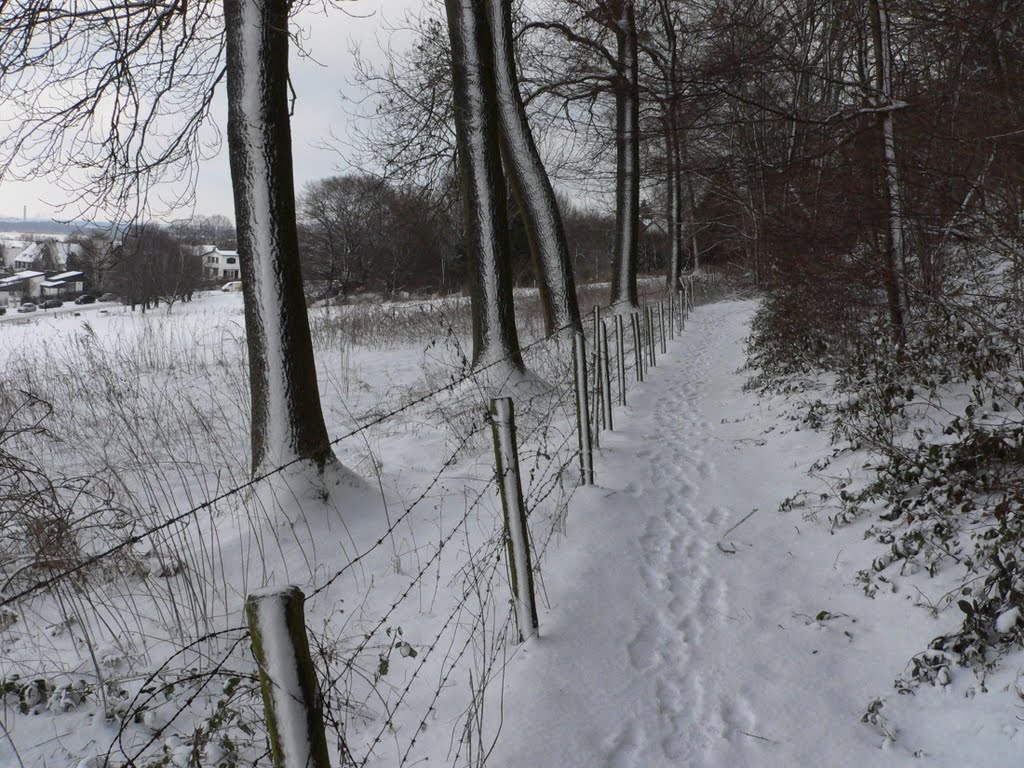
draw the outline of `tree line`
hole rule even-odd
[[[1020,228],[1021,4],[1012,0],[564,0],[445,0],[443,15],[412,20],[419,34],[410,50],[377,69],[359,60],[361,79],[376,94],[374,122],[360,134],[362,146],[388,183],[359,176],[321,180],[297,196],[292,175],[288,59],[291,3],[284,0],[233,0],[195,5],[180,0],[122,7],[30,0],[0,11],[0,92],[19,126],[0,142],[3,167],[29,174],[70,167],[90,180],[84,192],[130,211],[146,203],[155,180],[188,174],[202,156],[212,94],[227,86],[227,133],[250,353],[254,470],[298,456],[322,468],[332,459],[318,405],[304,395],[316,387],[301,280],[304,241],[307,273],[339,290],[362,283],[393,292],[426,274],[430,264],[464,282],[472,300],[474,365],[506,360],[521,371],[511,290],[515,280],[531,274],[540,291],[548,333],[581,327],[574,286],[597,247],[580,259],[568,236],[604,241],[592,274],[610,277],[609,305],[617,312],[635,309],[644,233],[654,221],[664,235],[654,259],[673,288],[683,272],[712,264],[736,266],[767,288],[808,285],[809,307],[824,301],[839,275],[857,285],[865,311],[880,312],[898,345],[921,297],[941,292],[949,248],[977,236],[1014,239]],[[577,189],[579,198],[608,201],[596,225],[559,202],[556,188]],[[57,107],[49,96],[70,77],[88,83],[85,100]],[[100,130],[91,116],[112,104],[112,118]],[[155,131],[172,111],[174,128]],[[372,209],[378,228],[364,227]]]

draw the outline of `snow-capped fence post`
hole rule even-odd
[[[664,302],[659,302],[658,307],[658,317],[660,340],[660,346],[661,354],[663,355],[667,354],[667,344],[664,306]]]
[[[635,368],[636,379],[638,383],[643,381],[643,356],[639,314],[638,312],[634,312],[630,315],[634,344]]]
[[[676,308],[675,291],[671,290],[668,293],[669,309],[668,336],[669,340],[674,340],[676,329],[676,321],[675,312]]]
[[[620,405],[624,407],[627,405],[626,392],[626,374],[625,357],[624,322],[621,314],[615,316],[615,320],[616,352],[617,362]]]
[[[493,398],[489,403],[495,450],[496,472],[503,508],[507,550],[507,559],[520,640],[522,642],[538,633],[539,624],[536,607],[532,564],[530,552],[525,505],[523,499],[514,416],[514,406],[511,398]]]
[[[603,425],[606,430],[613,430],[611,379],[607,330],[606,324],[602,322],[599,328],[599,339],[601,366],[603,403],[602,401]]]
[[[257,591],[246,597],[246,614],[254,653],[258,666],[273,765],[277,768],[331,768],[323,720],[323,706],[316,675],[310,654],[304,614],[304,595],[296,585]]]
[[[586,360],[585,338],[581,332],[576,332],[574,339],[574,370],[578,432],[578,442],[580,455],[581,481],[583,485],[590,485],[594,483],[592,446],[591,442]]]

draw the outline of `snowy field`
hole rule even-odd
[[[340,460],[364,478],[327,502],[292,498],[283,476],[204,505],[247,479],[246,392],[241,296],[213,294],[165,312],[65,314],[0,325],[1,394],[23,428],[0,447],[68,480],[53,493],[60,525],[40,528],[36,509],[0,529],[6,596],[196,507],[203,508],[0,614],[0,680],[5,698],[0,766],[229,766],[267,763],[252,661],[239,613],[246,593],[269,584],[297,583],[307,592],[307,620],[327,702],[328,738],[336,765],[643,766],[921,765],[1013,766],[1022,742],[1017,667],[1012,657],[985,680],[955,669],[948,683],[899,697],[892,686],[913,655],[957,618],[930,610],[945,587],[923,576],[913,589],[865,598],[855,574],[877,551],[856,523],[830,534],[827,520],[779,504],[814,485],[805,470],[831,450],[825,437],[790,419],[794,404],[744,393],[743,342],[755,303],[730,301],[701,307],[616,417],[615,433],[602,433],[594,488],[579,489],[566,344],[531,344],[526,361],[547,385],[516,406],[530,527],[539,566],[540,636],[518,646],[509,601],[489,427],[472,380],[462,381],[466,308],[434,302],[403,307],[315,309],[311,315],[325,415]],[[30,429],[47,412],[45,435]],[[102,480],[83,491],[82,477]]]

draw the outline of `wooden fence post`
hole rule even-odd
[[[539,624],[536,606],[532,563],[531,559],[525,506],[523,499],[514,416],[513,399],[506,397],[491,399],[490,410],[494,442],[497,478],[503,507],[507,549],[507,559],[520,639],[521,643],[538,633]]]
[[[642,341],[640,329],[639,312],[632,312],[630,316],[634,342],[635,370],[637,382],[643,382],[643,358]]]
[[[676,331],[676,319],[675,312],[676,306],[675,295],[675,291],[671,290],[668,294],[669,304],[669,311],[668,336],[669,340],[674,340]]]
[[[304,595],[296,585],[257,591],[247,597],[246,612],[253,652],[257,662],[267,724],[272,762],[275,768],[331,768],[323,721],[322,700],[309,649],[304,614]]]
[[[611,378],[607,332],[607,325],[603,321],[599,328],[599,341],[601,360],[602,386],[603,398],[602,410],[604,415],[604,429],[613,430],[613,410],[611,386]]]
[[[578,440],[580,455],[581,479],[582,485],[590,485],[594,484],[593,458],[590,429],[590,417],[589,413],[585,340],[582,332],[577,332],[574,337],[574,370],[578,432]]]
[[[624,328],[624,322],[621,314],[616,314],[615,319],[616,352],[617,362],[620,400],[620,405],[624,407],[627,405],[626,378]]]

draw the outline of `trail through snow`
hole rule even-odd
[[[825,437],[800,427],[742,389],[743,341],[755,304],[729,301],[700,309],[645,383],[634,389],[615,433],[605,433],[596,467],[597,487],[580,492],[573,501],[566,539],[545,568],[539,637],[523,645],[508,668],[500,738],[488,766],[651,768],[662,766],[872,766],[927,765],[1002,766],[1020,764],[1020,701],[1004,688],[969,700],[970,672],[957,673],[961,682],[945,690],[926,687],[916,696],[896,697],[891,685],[910,657],[939,632],[939,622],[898,594],[869,601],[853,583],[853,573],[871,561],[857,531],[831,537],[822,521],[807,521],[797,512],[778,512],[780,501],[812,483],[805,473],[809,464],[829,451]],[[895,743],[861,720],[869,701],[884,697],[883,714],[894,713]]]

